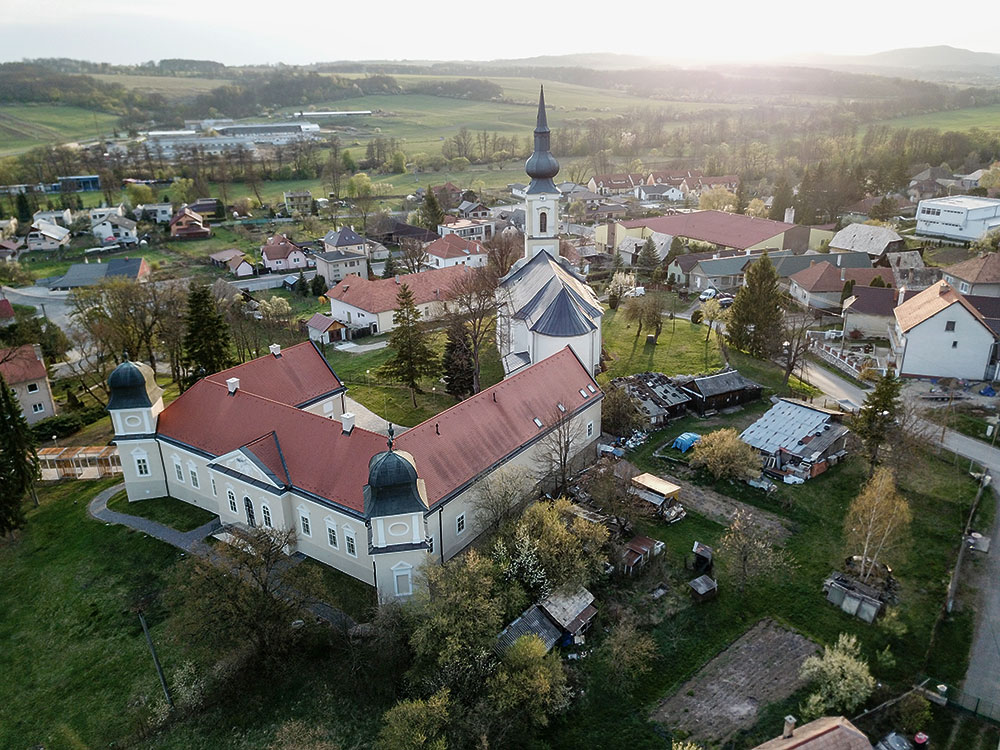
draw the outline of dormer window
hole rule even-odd
[[[542,422],[539,418],[535,417],[533,420],[534,424],[535,422],[536,427],[540,428],[544,427]]]

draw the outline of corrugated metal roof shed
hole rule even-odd
[[[527,635],[537,635],[545,645],[547,652],[552,648],[561,636],[561,631],[546,615],[538,605],[533,605],[503,630],[497,638],[497,648],[501,651],[506,651],[520,638]]]
[[[740,439],[764,453],[775,454],[781,449],[794,454],[805,457],[824,450],[833,442],[847,432],[847,428],[834,422],[832,416],[827,412],[781,399],[759,419],[751,425],[740,435]]]

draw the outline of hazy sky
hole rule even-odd
[[[939,24],[919,9],[926,1],[914,3],[844,0],[821,3],[811,0],[681,2],[636,0],[620,4],[583,0],[432,3],[425,0],[384,0],[372,2],[333,0],[280,3],[273,0],[242,0],[238,2],[165,3],[111,0],[0,0],[0,60],[17,60],[33,57],[67,57],[118,63],[133,63],[169,57],[211,59],[229,64],[378,59],[478,60],[580,52],[610,52],[662,56],[675,64],[738,60],[759,61],[809,53],[864,54],[895,48],[944,44],[986,52],[1000,52],[995,25],[981,21],[996,14],[992,1],[974,0],[963,3],[961,15]]]

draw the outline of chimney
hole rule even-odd
[[[269,344],[269,350],[270,354],[276,357],[281,357],[281,344]]]
[[[227,379],[226,383],[229,394],[234,394],[239,388],[240,382],[239,378],[234,378]]]
[[[836,259],[836,264],[839,268],[842,264],[843,256],[843,254],[839,253],[835,253]]]
[[[435,434],[440,436],[439,423],[435,423]]]
[[[797,720],[794,716],[789,714],[784,719],[784,725],[782,739],[789,739],[793,737],[793,735]]]
[[[341,415],[342,429],[343,434],[349,434],[353,431],[355,424],[355,415],[350,412],[345,412]]]
[[[947,294],[950,288],[947,282],[942,281],[939,286],[939,296],[943,296]]]
[[[794,223],[795,211],[795,207],[791,206],[786,209],[784,215],[784,222],[790,224]]]
[[[842,282],[846,280],[846,269],[841,269],[840,279]]]
[[[906,289],[905,286],[901,286],[897,292],[897,305],[904,303]]]
[[[400,281],[400,277],[397,273],[394,278],[395,278],[395,282],[398,286],[401,282]]]

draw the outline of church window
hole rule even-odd
[[[261,507],[261,512],[263,523],[265,527],[271,527],[272,525],[271,513],[268,505],[262,502]]]
[[[345,546],[348,556],[357,557],[356,539],[353,531],[346,528],[344,530]]]
[[[184,482],[184,476],[183,469],[179,460],[175,458],[174,461],[175,474],[178,481],[182,483]]]
[[[200,488],[199,476],[198,475],[197,470],[193,464],[189,464],[189,472],[191,484],[193,488],[198,489]]]
[[[144,453],[135,455],[135,460],[136,472],[138,476],[145,477],[150,475],[148,460],[146,454]]]
[[[463,534],[466,528],[466,518],[464,513],[461,514],[456,517],[456,534],[459,535]]]
[[[329,546],[335,549],[339,549],[339,543],[336,526],[332,522],[327,522],[327,533]]]
[[[227,490],[227,499],[228,497],[230,511],[237,514],[238,510],[236,499],[234,492],[230,489],[231,490]]]
[[[311,532],[310,519],[305,513],[300,511],[300,525],[302,534],[307,537],[311,537]]]
[[[547,232],[547,213],[543,210],[539,215],[539,231],[542,235]]]

